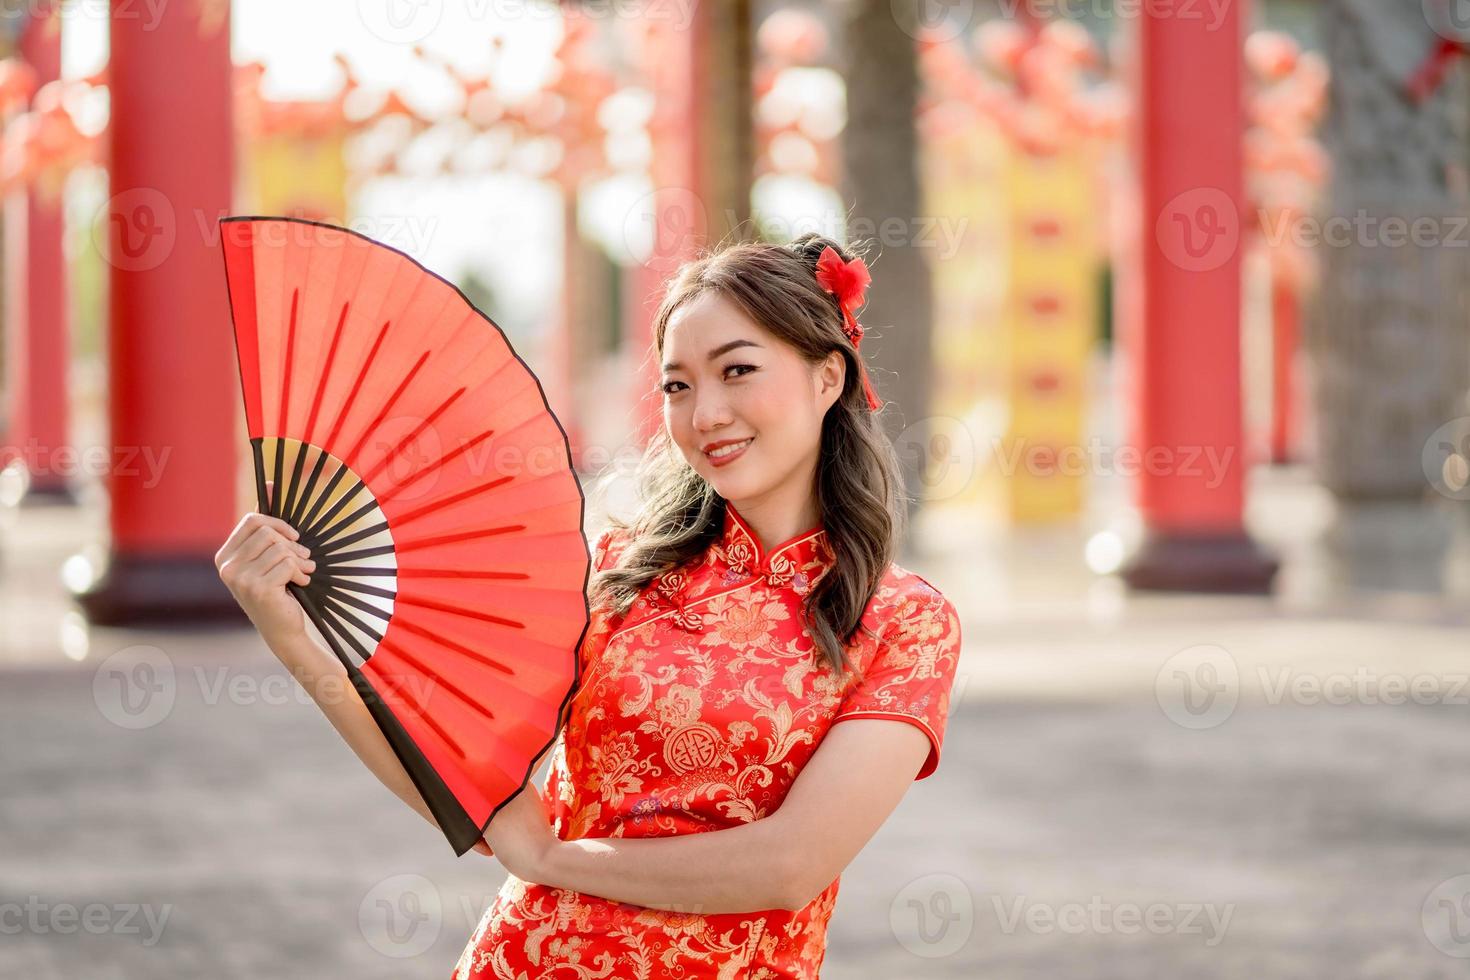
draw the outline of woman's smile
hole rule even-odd
[[[727,465],[742,456],[749,445],[754,441],[754,436],[737,443],[727,443],[705,453],[706,457],[710,460],[712,464],[718,467]]]

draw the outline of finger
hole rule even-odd
[[[240,570],[242,577],[248,580],[264,579],[281,562],[289,560],[293,562],[301,560],[289,542],[279,539],[272,543],[258,556],[242,563]]]
[[[310,584],[309,573],[294,556],[275,565],[267,574],[265,580],[271,588],[284,587],[288,582],[304,587]]]
[[[215,556],[216,564],[221,565],[230,560],[239,556],[241,547],[263,527],[272,528],[284,538],[292,540],[299,538],[299,533],[286,522],[255,512],[249,512],[243,516],[233,529]]]
[[[217,564],[237,556],[241,547],[263,528],[271,529],[285,539],[296,540],[300,537],[299,532],[288,523],[280,519],[252,511],[245,514],[237,524],[216,556]]]
[[[238,552],[238,556],[248,562],[258,558],[274,545],[281,544],[298,556],[304,558],[309,557],[309,548],[283,534],[272,525],[263,525],[243,543]]]
[[[263,585],[273,589],[283,587],[289,582],[304,586],[309,585],[309,570],[314,568],[314,562],[300,560],[294,555],[286,555],[266,569],[260,576]]]

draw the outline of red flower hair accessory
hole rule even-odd
[[[836,250],[827,245],[820,254],[816,268],[816,279],[820,286],[837,298],[844,320],[843,332],[858,351],[865,330],[855,317],[854,310],[865,303],[866,291],[871,282],[871,276],[865,262],[860,257],[845,262]],[[876,412],[882,405],[870,381],[865,363],[858,357],[869,408]]]

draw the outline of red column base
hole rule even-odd
[[[1280,562],[1242,531],[1219,535],[1200,535],[1175,532],[1148,531],[1143,543],[1118,573],[1124,582],[1133,589],[1163,591],[1244,594],[1269,594]]]
[[[23,508],[37,506],[75,506],[79,504],[79,499],[69,485],[63,481],[54,484],[30,483],[25,492],[18,500],[17,505]]]
[[[72,595],[93,625],[106,626],[156,625],[163,624],[185,626],[205,624],[250,625],[250,621],[220,578],[212,560],[193,555],[181,556],[133,556],[114,554],[105,570],[88,586]]]

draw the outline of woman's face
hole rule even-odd
[[[669,319],[664,336],[662,382],[665,426],[687,461],[723,498],[737,504],[768,499],[784,488],[799,487],[809,495],[820,450],[821,425],[826,412],[841,393],[845,368],[841,354],[834,350],[822,364],[813,367],[792,348],[749,318],[740,307],[717,291],[705,291],[679,308]],[[723,460],[708,450],[730,442],[745,443]]]

